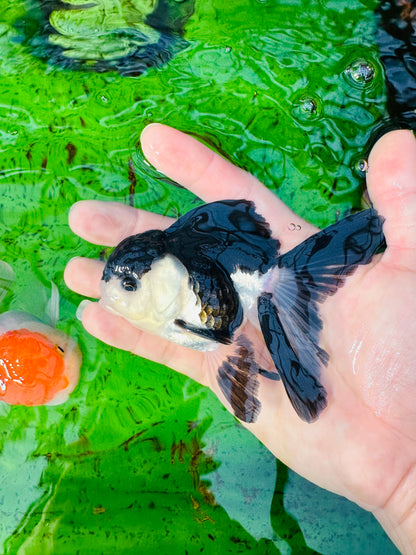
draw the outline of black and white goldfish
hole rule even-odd
[[[282,380],[293,407],[301,418],[307,421],[314,421],[327,404],[326,391],[320,381],[320,371],[328,362],[328,355],[319,345],[319,334],[322,327],[318,306],[327,296],[335,293],[357,266],[369,263],[375,253],[383,249],[385,242],[382,228],[383,220],[373,208],[347,217],[310,237],[286,254],[279,255],[280,242],[272,237],[270,227],[263,217],[256,213],[254,204],[246,200],[230,200],[210,203],[194,209],[180,218],[165,231],[152,230],[124,239],[109,256],[101,281],[101,304],[110,311],[122,316],[136,327],[184,346],[203,351],[213,350],[220,344],[236,343],[239,357],[230,357],[218,368],[217,379],[221,389],[238,417],[247,422],[255,422],[260,406],[256,396],[258,374]],[[247,318],[261,331],[276,369],[273,373],[257,367],[252,350],[238,331]]]

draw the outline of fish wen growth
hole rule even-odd
[[[46,404],[51,405],[57,405],[65,402],[78,383],[81,360],[80,351],[75,341],[63,332],[55,328],[58,317],[59,307],[59,294],[56,286],[52,283],[52,293],[48,304],[46,317],[51,325],[44,323],[33,315],[25,312],[11,310],[0,314],[0,401],[13,405],[37,406]]]

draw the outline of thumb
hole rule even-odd
[[[375,208],[385,218],[384,229],[387,245],[387,249],[383,259],[390,264],[397,266],[403,266],[416,270],[416,141],[412,131],[406,130],[397,130],[388,133],[381,137],[372,150],[369,157],[369,169],[367,175],[367,187]]]

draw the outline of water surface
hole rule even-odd
[[[103,247],[89,245],[70,233],[67,222],[68,208],[79,199],[115,200],[175,217],[201,202],[186,191],[176,187],[146,164],[137,143],[144,125],[159,120],[194,135],[238,165],[252,172],[295,210],[316,225],[324,226],[362,206],[362,175],[358,167],[372,129],[386,113],[383,76],[374,39],[373,1],[233,0],[197,0],[183,31],[187,46],[178,50],[171,60],[132,78],[116,72],[72,71],[34,53],[27,40],[43,30],[36,27],[36,1],[13,0],[0,6],[0,258],[11,264],[18,278],[1,306],[43,315],[53,280],[61,294],[59,327],[79,340],[84,359],[79,386],[63,406],[30,408],[0,405],[0,553],[30,555],[112,553],[126,554],[217,553],[372,555],[397,553],[373,518],[346,501],[317,488],[287,470],[225,411],[211,393],[170,370],[101,344],[84,331],[74,315],[81,298],[64,287],[63,268],[72,255],[99,256]],[[364,61],[373,76],[366,80],[355,69]]]

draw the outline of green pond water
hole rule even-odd
[[[24,310],[43,317],[53,281],[60,291],[60,328],[78,340],[84,356],[79,386],[62,406],[27,408],[0,404],[0,554],[215,554],[219,553],[369,555],[397,553],[375,520],[352,504],[309,483],[285,468],[222,407],[209,391],[170,370],[109,347],[88,336],[74,315],[81,298],[67,289],[63,281],[63,267],[73,255],[98,257],[103,247],[89,245],[72,234],[66,221],[70,205],[81,199],[115,200],[176,217],[200,202],[146,165],[138,144],[140,132],[148,122],[162,121],[196,136],[236,164],[252,172],[302,216],[323,227],[362,205],[362,176],[358,168],[372,129],[386,115],[383,76],[374,39],[373,0],[232,0],[195,0],[194,12],[184,24],[187,48],[179,48],[171,60],[134,78],[114,72],[72,71],[31,50],[27,36],[36,36],[37,3],[14,0],[0,5],[0,257],[14,268],[17,278],[2,303],[2,310]],[[374,78],[363,81],[354,69],[364,60],[373,68]],[[77,30],[85,21],[81,12],[71,11],[66,22]],[[130,1],[105,1],[107,7],[115,3],[128,14]]]

